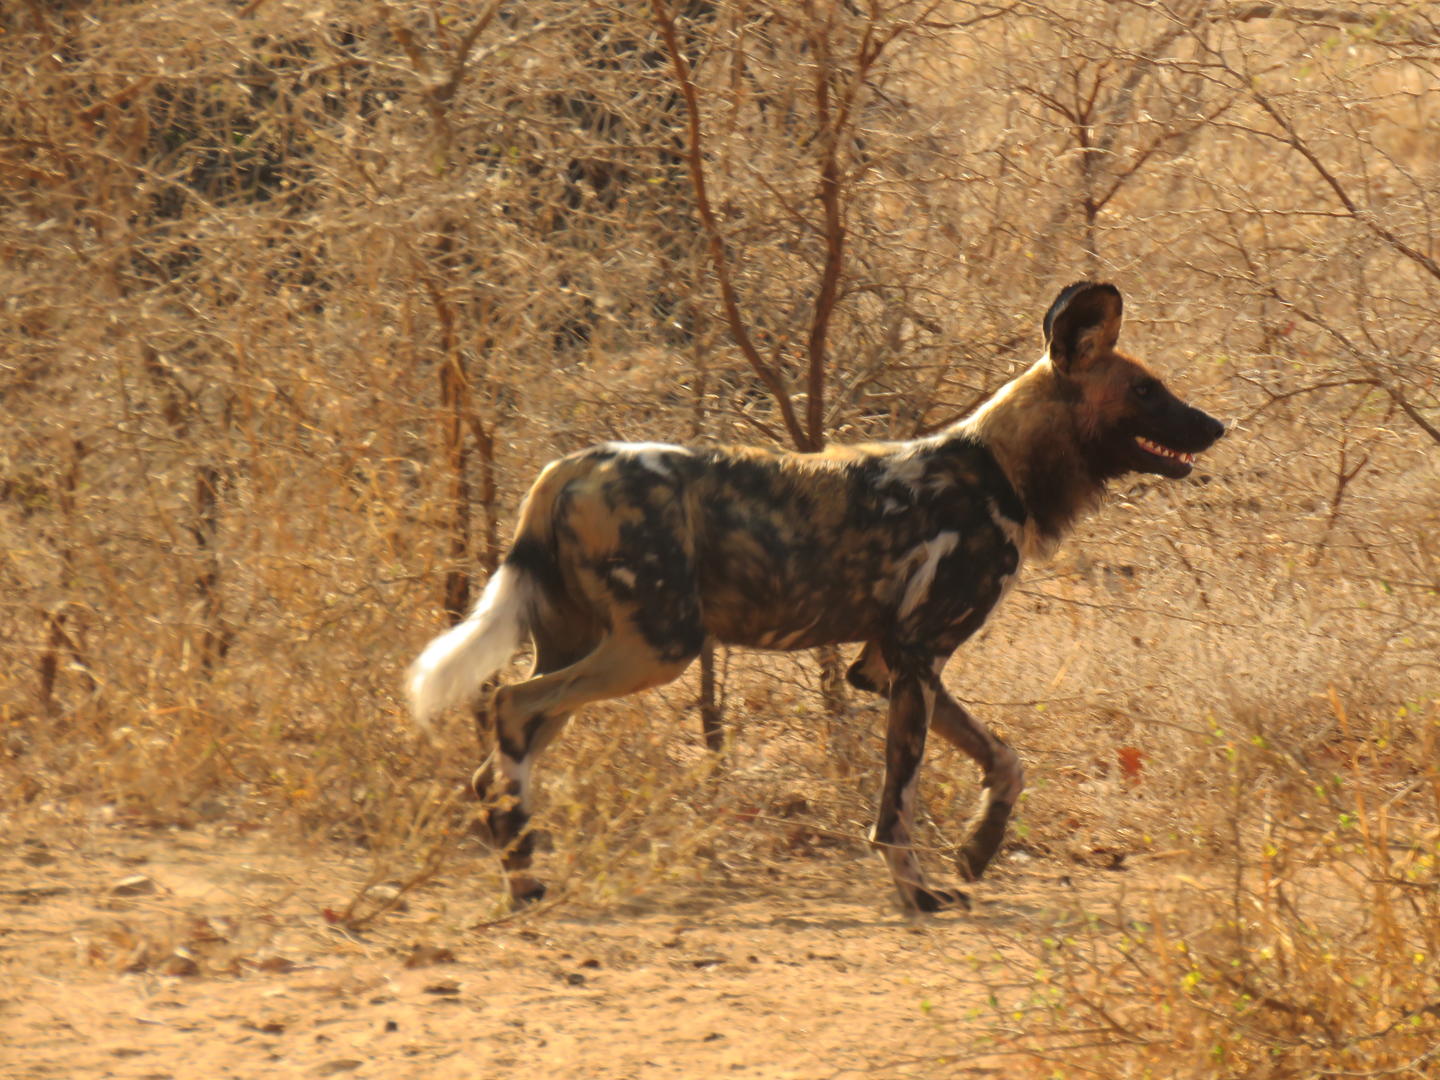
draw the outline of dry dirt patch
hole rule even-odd
[[[262,835],[215,828],[160,833],[110,827],[22,836],[5,852],[0,897],[1,1073],[16,1077],[248,1077],[261,1075],[474,1077],[478,1075],[839,1077],[924,1073],[946,1056],[974,1057],[966,1027],[986,1009],[997,979],[1014,980],[1009,965],[992,963],[1017,920],[1043,917],[1036,898],[1069,893],[1063,882],[1010,868],[973,914],[912,921],[897,913],[879,865],[852,854],[795,860],[781,870],[718,887],[694,883],[603,910],[574,904],[496,923],[473,882],[488,877],[478,852],[455,856],[441,879],[409,895],[406,907],[354,933],[329,921],[366,878],[364,857],[285,847]]]

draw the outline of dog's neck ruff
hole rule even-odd
[[[1024,553],[1027,558],[1047,558],[1079,519],[1099,505],[1106,483],[1089,465],[1075,421],[1074,410],[1047,355],[998,391],[969,416],[950,429],[952,434],[973,439],[989,449],[1015,490],[1026,510]]]

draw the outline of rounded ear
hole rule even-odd
[[[1059,293],[1043,319],[1045,340],[1052,362],[1064,374],[1079,372],[1096,358],[1113,349],[1118,338],[1123,314],[1123,301],[1119,290],[1112,284],[1083,281],[1068,286]]]

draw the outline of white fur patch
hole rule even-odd
[[[959,533],[952,531],[940,533],[916,546],[907,556],[907,561],[918,559],[919,565],[908,581],[898,614],[903,618],[909,615],[927,598],[937,570],[939,561],[954,550],[958,543]]]
[[[888,459],[881,473],[885,481],[905,485],[916,491],[925,472],[925,460],[921,457],[912,454],[907,456],[892,457]]]
[[[670,478],[674,472],[664,459],[670,455],[691,456],[692,451],[680,445],[658,442],[636,442],[634,443],[611,443],[606,445],[615,452],[635,457],[642,467],[663,477]]]
[[[992,520],[1016,549],[1019,559],[1015,570],[1006,580],[1002,599],[1018,577],[1025,559],[1043,557],[1048,553],[1039,549],[1042,545],[1038,539],[1038,532],[1031,523],[1021,523],[1006,515],[999,507],[994,500],[990,499],[987,504]]]
[[[988,511],[993,521],[1016,547],[1018,551],[1023,553],[1025,541],[1026,527],[1002,512],[993,498],[988,500]]]
[[[532,759],[528,757],[515,761],[502,752],[499,756],[501,775],[506,781],[517,785],[519,789],[518,795],[519,807],[524,814],[531,814],[531,787]]]

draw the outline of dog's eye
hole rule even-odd
[[[1132,387],[1132,393],[1139,398],[1143,399],[1148,397],[1156,390],[1157,384],[1152,380],[1144,380],[1135,383]]]

